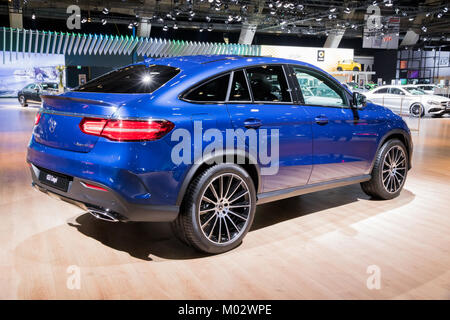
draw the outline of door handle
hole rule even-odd
[[[252,129],[257,129],[262,126],[262,121],[259,119],[251,118],[244,120],[244,124],[245,128]]]
[[[324,125],[328,124],[329,120],[328,119],[325,115],[320,115],[315,118],[315,122],[320,125]]]

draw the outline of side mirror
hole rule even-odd
[[[360,109],[364,108],[365,107],[367,103],[366,101],[366,97],[362,94],[358,92],[353,92],[352,100],[352,104],[353,108]]]

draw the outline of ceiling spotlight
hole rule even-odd
[[[273,8],[273,4],[271,3],[269,3],[268,7],[271,8]]]
[[[102,19],[101,21],[102,25],[103,25],[107,24],[107,20],[106,19]]]
[[[427,14],[426,12],[426,17],[428,17],[432,14],[429,12]]]
[[[276,11],[275,10],[271,10],[270,13],[271,15],[275,15],[276,13]]]
[[[399,8],[395,8],[395,13],[398,15],[400,13],[400,9]]]
[[[442,18],[443,14],[442,13],[438,13],[437,18],[440,18],[438,19]]]
[[[329,11],[333,13],[334,11],[335,13],[336,9],[337,8],[333,7],[332,8],[331,7]]]
[[[106,15],[109,13],[109,9],[105,7],[104,9],[103,7],[102,13]]]
[[[131,23],[129,23],[128,27],[129,29],[133,29],[133,24]]]
[[[191,10],[190,12],[189,10],[189,13],[190,17],[194,17],[195,16],[195,12]]]
[[[409,21],[413,21],[414,19],[414,17],[410,17],[409,20]]]
[[[162,30],[164,31],[168,31],[168,26],[166,25],[164,25]]]
[[[298,4],[300,5],[297,5],[296,9],[297,7],[297,10],[302,11],[304,10],[304,5]]]
[[[207,31],[210,32],[214,29],[213,28],[212,26],[208,26]]]
[[[344,9],[344,13],[346,14],[350,14],[351,13],[351,9],[347,7]]]
[[[406,17],[408,15],[407,12],[402,12],[402,16]]]
[[[208,16],[205,17],[207,18],[205,18],[207,22],[210,22],[211,20],[212,19]]]
[[[392,7],[392,4],[393,6],[392,0],[388,0],[385,4],[386,7]]]
[[[176,23],[173,25],[173,29],[176,30],[178,29],[178,25]]]
[[[447,13],[448,12],[448,8],[446,7],[444,7],[443,10],[444,13]]]
[[[201,28],[200,27],[199,32],[203,32],[204,30],[205,29]]]
[[[137,27],[139,25],[138,21],[134,21],[133,24],[133,25]]]
[[[36,19],[36,14],[33,12],[31,17],[33,21],[34,20]]]
[[[87,19],[86,18],[82,18],[81,23],[83,24],[87,22]]]

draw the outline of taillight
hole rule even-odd
[[[140,120],[110,120],[98,118],[83,118],[79,125],[82,132],[91,135],[101,136],[114,141],[143,141],[156,140],[161,138],[173,129],[174,125],[172,122],[165,120],[150,120],[146,121]]]
[[[41,112],[38,112],[35,117],[35,120],[34,125],[37,125],[39,123],[41,116]]]

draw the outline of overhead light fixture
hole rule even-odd
[[[207,31],[210,32],[214,29],[213,28],[212,26],[208,26]]]
[[[438,13],[437,18],[440,18],[438,19],[442,18],[443,14],[442,13]]]
[[[298,9],[296,10],[303,11],[304,9],[304,5],[300,4],[299,5],[298,4],[296,8]]]
[[[129,29],[133,29],[133,24],[131,23],[129,23],[128,27]]]
[[[344,10],[345,15],[346,14],[350,14],[351,13],[351,9],[348,7],[347,6]]]
[[[410,17],[409,20],[409,21],[413,21],[414,19],[414,17]]]
[[[105,7],[104,9],[103,7],[102,13],[106,15],[109,13],[109,9]]]
[[[33,12],[31,17],[33,21],[34,20],[36,19],[36,14]]]
[[[443,10],[444,13],[447,13],[448,11],[448,7],[444,7]]]
[[[204,30],[205,29],[201,28],[200,27],[199,32],[203,32]]]
[[[164,31],[168,31],[168,26],[166,25],[164,25],[162,30]]]
[[[322,18],[317,18],[314,20],[318,22],[322,21]]]
[[[107,24],[107,20],[105,19],[103,19],[101,20],[102,24],[103,25]]]
[[[392,0],[388,0],[385,4],[386,7],[392,7],[393,5]]]
[[[173,29],[176,30],[178,29],[178,25],[176,23],[173,25]]]
[[[333,13],[334,12],[336,11],[336,7],[333,7],[328,10]]]
[[[208,16],[205,17],[207,18],[205,18],[207,22],[210,22],[211,20],[212,19]]]
[[[134,21],[133,24],[133,25],[137,27],[139,24],[139,22],[138,21]]]
[[[86,18],[82,18],[81,23],[83,24],[87,22],[87,19]]]

